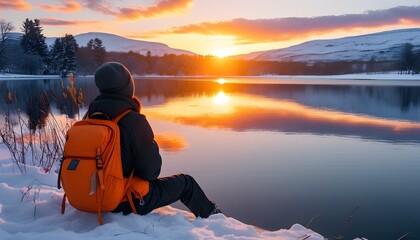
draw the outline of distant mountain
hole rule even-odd
[[[258,52],[234,56],[235,59],[274,61],[298,61],[313,62],[322,61],[326,62],[339,61],[354,61],[352,60],[369,61],[373,56],[378,61],[399,60],[402,48],[405,43],[410,43],[414,45],[414,50],[420,50],[420,28],[414,28],[412,29],[405,29],[382,32],[371,34],[327,40],[315,40],[306,42],[293,46],[285,48]]]
[[[12,32],[8,33],[8,39],[11,40],[20,40],[23,34],[21,33],[15,32]]]
[[[79,46],[86,46],[90,39],[98,38],[102,40],[103,44],[108,52],[112,51],[119,52],[126,52],[130,51],[137,52],[143,55],[146,55],[147,51],[151,51],[152,55],[162,56],[165,54],[171,54],[180,55],[184,54],[189,55],[196,55],[195,53],[185,50],[171,48],[165,44],[161,43],[137,40],[125,38],[117,35],[105,33],[93,32],[76,35],[75,34],[75,38]],[[9,39],[19,40],[22,35],[23,34],[14,32],[9,34]],[[46,38],[46,42],[48,46],[52,46],[56,38],[54,37]]]
[[[161,43],[137,40],[125,38],[117,35],[112,34],[93,32],[89,32],[91,33],[87,33],[76,35],[75,36],[77,43],[82,46],[86,46],[90,39],[98,38],[102,40],[103,44],[106,48],[107,51],[124,52],[132,51],[137,52],[143,55],[146,55],[147,51],[151,51],[152,55],[162,56],[165,54],[171,54],[180,55],[184,54],[189,55],[197,55],[194,53],[189,51],[178,49],[171,48],[165,44]],[[53,39],[50,38],[47,40],[47,44],[52,45],[55,38]]]
[[[263,51],[233,56],[230,58],[249,60],[276,61],[294,61],[317,62],[322,61],[326,62],[341,61],[369,61],[373,56],[378,61],[394,61],[400,58],[402,48],[405,43],[412,43],[415,51],[420,50],[420,28],[413,28],[411,29],[403,29],[350,37],[326,40],[315,40],[306,42],[286,48]],[[146,55],[147,51],[151,51],[152,55],[162,56],[165,54],[171,54],[180,55],[184,54],[191,55],[196,55],[195,53],[185,50],[171,48],[163,43],[144,41],[131,39],[112,34],[95,32],[91,32],[77,35],[75,37],[79,46],[85,46],[90,39],[98,38],[102,40],[107,51],[126,52],[131,51],[138,52],[143,55]],[[22,35],[22,33],[10,33],[9,38],[17,41]],[[54,42],[56,38],[46,38],[47,45],[51,46]]]

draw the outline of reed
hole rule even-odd
[[[35,106],[30,111],[34,112],[41,118],[35,121],[30,119],[22,110],[25,105],[13,92],[10,91],[5,98],[7,109],[3,119],[0,123],[0,138],[9,151],[12,160],[22,174],[26,171],[26,166],[29,164],[40,167],[47,173],[51,171],[58,161],[62,159],[67,130],[71,127],[75,120],[65,116],[58,119],[52,114],[49,96],[46,92],[40,95],[37,101],[42,103],[43,108],[31,102],[25,106]],[[79,117],[79,107],[83,102],[83,95],[81,89],[76,89],[74,79],[71,78],[69,86],[63,88],[62,94],[50,94],[53,96],[63,96],[64,100],[70,99],[71,104],[74,104],[76,110]],[[27,103],[34,100],[26,99]]]

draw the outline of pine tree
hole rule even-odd
[[[32,20],[29,20],[28,18],[23,22],[22,26],[21,31],[22,29],[23,34],[21,42],[21,46],[23,47],[25,53],[32,55],[34,54],[33,50],[34,42],[33,32],[34,24]]]
[[[68,73],[70,72],[74,72],[76,71],[77,63],[76,55],[77,53],[78,45],[74,36],[70,34],[66,34],[63,40],[64,52],[64,61],[63,68],[62,70]]]
[[[54,43],[51,48],[50,53],[51,61],[50,68],[52,71],[52,72],[56,74],[60,73],[60,69],[63,63],[63,60],[64,50],[62,38],[59,38],[55,39]]]
[[[48,48],[45,41],[46,37],[42,34],[43,29],[40,25],[40,20],[36,19],[34,20],[30,20],[27,18],[23,23],[21,29],[23,33],[21,44],[24,50],[24,53],[31,56],[30,59],[35,59],[39,57],[44,65],[44,69],[46,69],[50,62],[48,54]]]
[[[92,57],[90,60],[89,58],[89,60],[94,62],[93,67],[95,69],[97,68],[104,63],[105,63],[107,55],[107,53],[106,49],[103,45],[103,43],[101,39],[97,38],[93,39],[90,39],[86,47],[87,49],[90,53]]]
[[[43,60],[45,60],[48,55],[48,49],[47,45],[45,41],[46,37],[44,36],[42,32],[43,30],[41,26],[40,25],[40,21],[39,19],[35,19],[34,21],[35,47],[36,52],[40,55]]]
[[[40,20],[36,19],[34,21],[32,20],[26,19],[22,27],[23,36],[22,37],[21,44],[24,49],[25,53],[29,54],[30,55],[38,55],[42,57],[43,58],[47,56],[47,46],[45,42],[46,37],[42,34],[43,29],[40,25]]]
[[[106,49],[103,45],[102,39],[96,38],[94,40],[94,50],[93,48],[94,54],[94,58],[95,62],[98,67],[104,63],[105,63],[107,54]]]
[[[59,73],[63,76],[66,76],[68,73],[76,71],[77,63],[76,55],[78,47],[76,40],[72,34],[66,34],[65,37],[59,38],[56,39],[51,49],[50,53],[52,61],[51,67],[55,73]]]

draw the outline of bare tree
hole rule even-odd
[[[12,24],[12,22],[8,22],[3,19],[0,19],[0,33],[1,35],[0,42],[4,42],[6,40],[8,35],[14,28]]]
[[[4,68],[6,64],[5,52],[6,50],[6,43],[9,34],[14,28],[11,22],[7,22],[6,20],[2,19],[0,19],[0,70],[2,71]]]

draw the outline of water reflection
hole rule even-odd
[[[351,85],[343,85],[341,80],[339,85],[290,84],[232,83],[231,79],[217,78],[210,81],[203,81],[199,79],[172,80],[152,79],[137,79],[136,93],[141,99],[147,113],[154,117],[181,123],[209,128],[222,128],[237,131],[257,130],[282,132],[354,136],[372,140],[402,142],[400,141],[418,142],[420,111],[420,87]],[[44,126],[52,107],[71,118],[81,117],[80,107],[86,107],[98,94],[92,78],[83,78],[74,82],[67,79],[55,80],[0,81],[0,94],[6,101],[0,101],[1,112],[18,108],[27,113],[31,129]]]
[[[18,110],[27,116],[29,129],[33,130],[37,128],[41,128],[45,127],[47,119],[52,110],[58,110],[60,114],[66,115],[70,118],[80,118],[80,109],[83,105],[83,90],[74,82],[67,79],[56,80],[22,80],[0,81],[0,95],[4,101],[0,101],[0,113],[4,114],[8,111],[14,114],[16,110]]]
[[[24,111],[28,114],[29,118],[28,120],[29,124],[29,129],[33,130],[37,128],[41,128],[45,126],[47,118],[50,112],[50,102],[48,99],[47,93],[45,92],[36,92],[30,91],[27,98],[22,107],[24,107]]]
[[[223,91],[219,91],[216,96],[213,97],[214,102],[219,105],[227,105],[227,104],[230,99],[230,97],[226,95]]]
[[[160,132],[157,134],[155,134],[155,140],[158,144],[160,149],[167,152],[178,152],[188,147],[188,143],[181,134],[173,131],[163,131],[165,132]]]
[[[237,131],[257,130],[282,132],[356,136],[362,138],[387,141],[407,141],[418,142],[420,134],[420,122],[395,120],[375,117],[367,115],[356,114],[312,107],[288,100],[279,100],[252,95],[236,93],[226,94],[220,90],[216,95],[210,95],[192,96],[180,98],[175,98],[155,108],[148,109],[147,114],[152,117],[181,123],[189,125],[196,125],[207,128],[222,128]]]

